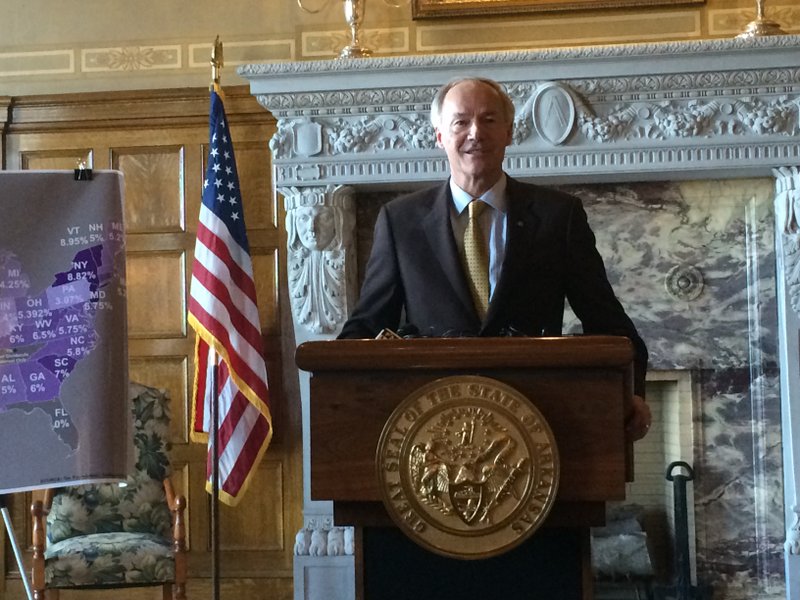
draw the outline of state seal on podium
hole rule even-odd
[[[529,538],[545,520],[555,500],[559,478],[559,460],[555,438],[547,422],[533,403],[521,393],[502,382],[481,376],[450,376],[430,383],[409,394],[396,408],[385,424],[376,451],[377,475],[386,509],[395,524],[409,537],[424,548],[442,555],[462,559],[479,559],[502,554]]]

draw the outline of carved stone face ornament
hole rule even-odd
[[[298,237],[306,248],[317,251],[326,249],[334,238],[336,232],[335,227],[335,217],[332,207],[318,206],[302,206],[295,209],[295,215]]]

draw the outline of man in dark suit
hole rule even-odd
[[[430,110],[438,145],[446,151],[452,175],[447,183],[393,200],[381,209],[375,228],[373,245],[359,301],[339,336],[343,338],[373,338],[383,329],[413,328],[421,336],[560,335],[566,298],[582,323],[584,333],[623,335],[631,338],[635,349],[634,404],[627,423],[627,435],[633,440],[643,437],[650,425],[650,412],[643,399],[647,349],[611,288],[581,201],[573,196],[510,179],[501,169],[506,147],[512,142],[514,104],[496,81],[470,78],[447,83],[437,94]],[[417,549],[395,529],[365,528],[365,594],[381,600],[407,598],[552,598],[576,600],[581,596],[581,540],[573,530],[544,528],[524,544],[499,558],[481,561],[445,559]],[[476,285],[469,257],[476,243],[485,245],[482,272],[489,276]],[[471,224],[467,206],[485,203]],[[467,230],[479,229],[479,238],[464,235]]]
[[[396,330],[406,323],[424,336],[560,335],[566,298],[588,334],[624,335],[631,339],[635,348],[635,401],[627,422],[630,439],[642,438],[650,425],[650,412],[643,400],[647,349],[612,290],[580,200],[572,196],[512,179],[501,170],[506,148],[512,141],[514,106],[504,89],[491,80],[469,78],[450,82],[440,90],[430,107],[438,145],[446,151],[451,171],[449,182],[399,198],[383,207],[377,219],[372,250],[359,300],[339,336],[343,338],[372,338],[385,328]],[[488,246],[490,301],[485,316],[475,305],[463,264],[463,233],[466,226],[466,207],[472,199],[479,199],[491,206],[481,214],[481,226]]]

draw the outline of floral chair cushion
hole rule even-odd
[[[55,588],[78,587],[118,587],[124,585],[146,585],[174,581],[174,563],[171,545],[168,540],[154,535],[142,533],[97,533],[85,536],[70,538],[49,546],[46,551],[45,578],[48,587]]]
[[[49,587],[94,586],[166,582],[175,576],[171,547],[171,516],[162,482],[169,474],[169,400],[166,394],[156,389],[131,383],[129,393],[132,405],[134,433],[135,471],[127,479],[125,487],[115,484],[94,484],[63,488],[55,495],[47,520],[47,547],[45,553],[45,578]]]

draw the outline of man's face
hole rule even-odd
[[[500,178],[506,146],[511,143],[513,123],[506,121],[502,101],[494,89],[484,83],[467,81],[460,83],[451,89],[445,97],[442,107],[439,126],[436,130],[437,144],[445,149],[454,181],[459,187],[476,196],[486,191]]]

